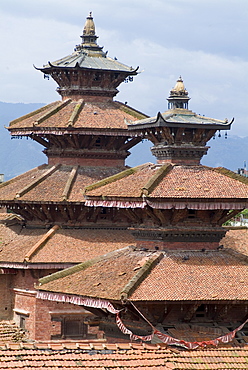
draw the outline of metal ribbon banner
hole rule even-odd
[[[231,332],[212,340],[197,342],[199,341],[191,342],[177,339],[163,333],[156,329],[131,301],[129,301],[142,318],[150,325],[153,331],[152,334],[145,336],[140,336],[135,334],[123,324],[119,314],[122,310],[115,309],[113,305],[108,301],[99,299],[78,297],[79,296],[72,296],[65,294],[45,292],[46,291],[38,291],[36,297],[39,299],[43,299],[53,301],[70,303],[87,307],[105,309],[109,312],[116,315],[116,323],[121,332],[129,336],[131,340],[151,341],[155,334],[164,344],[170,345],[174,345],[183,347],[191,350],[210,345],[216,346],[221,343],[225,344],[231,342],[234,338],[237,332],[241,330],[248,321],[248,319],[238,327]]]
[[[57,293],[53,293],[42,291],[38,291],[36,297],[36,298],[41,299],[59,302],[72,303],[72,304],[81,305],[88,307],[95,308],[105,309],[109,312],[113,314],[117,314],[122,310],[116,310],[112,304],[108,301],[102,300],[101,299],[85,298],[76,296],[72,296],[65,294]]]

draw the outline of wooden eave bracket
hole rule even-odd
[[[139,270],[129,281],[122,290],[120,294],[120,299],[123,301],[127,300],[131,295],[134,291],[148,275],[155,266],[160,262],[163,257],[163,253],[154,253],[145,263]]]
[[[26,186],[18,192],[17,192],[15,197],[16,199],[21,197],[43,181],[48,177],[54,173],[61,165],[62,164],[57,164],[59,165],[54,165],[53,167],[48,170],[42,175],[32,182]]]
[[[173,165],[169,164],[165,164],[156,171],[156,172],[149,180],[144,186],[142,189],[142,194],[146,196],[147,196],[157,187],[160,182],[164,177],[173,167]]]
[[[56,232],[60,227],[59,225],[54,225],[37,243],[32,247],[26,255],[24,259],[24,262],[30,262],[31,257],[40,249],[44,246],[47,242]]]

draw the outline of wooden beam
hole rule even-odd
[[[188,212],[186,208],[184,209],[175,209],[172,213],[171,223],[174,224],[175,224],[182,220],[187,216]]]
[[[234,217],[242,211],[240,210],[233,210],[229,212],[224,216],[220,218],[218,224],[221,225],[227,221]]]
[[[45,147],[48,148],[50,147],[50,145],[49,141],[47,141],[41,137],[40,137],[36,135],[32,135],[31,139],[32,137],[32,139],[40,144]]]
[[[193,143],[201,143],[202,141],[203,135],[205,131],[205,129],[197,129],[195,134],[193,138]]]
[[[202,139],[201,145],[202,144],[206,145],[204,144],[211,139],[213,137],[217,130],[216,130],[210,129],[212,130],[206,130],[205,138],[204,136]]]
[[[162,224],[162,223],[160,219],[161,218],[159,218],[155,215],[154,210],[150,207],[149,206],[145,208],[145,211],[150,218],[151,216],[151,218],[154,222],[154,223],[159,225],[160,227]]]
[[[163,226],[168,224],[170,220],[171,215],[171,211],[169,210],[153,209],[154,214],[159,218]]]
[[[134,146],[135,145],[139,143],[142,139],[139,137],[135,137],[137,138],[133,138],[122,145],[119,150],[121,151],[124,150],[128,150]]]
[[[67,212],[67,208],[65,206],[61,205],[57,205],[58,209],[60,212],[66,223],[67,222],[70,220],[69,216]]]
[[[183,134],[185,130],[184,128],[178,128],[176,132],[175,138],[175,142],[181,142],[182,140]]]
[[[168,127],[163,127],[161,128],[162,132],[162,137],[166,138],[164,139],[167,140],[169,144],[173,144],[174,142],[174,137],[172,136]]]
[[[30,213],[32,213],[35,217],[36,218],[37,218],[42,221],[46,221],[46,216],[43,211],[41,211],[38,209],[42,206],[38,205],[32,205],[26,204],[26,206]]]
[[[189,320],[190,322],[193,317],[195,313],[200,305],[201,304],[191,304],[184,316],[183,320],[187,322],[188,322]]]
[[[136,222],[136,223],[140,223],[141,221],[139,217],[137,215],[135,211],[128,208],[127,207],[125,212],[127,216],[128,216],[130,220]]]

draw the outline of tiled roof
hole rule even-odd
[[[85,341],[75,342],[65,341],[67,342],[60,342],[40,343],[2,344],[0,348],[0,369],[25,369],[29,368],[36,369],[47,368],[53,370],[62,369],[60,368],[75,370],[81,368],[86,370],[93,369],[105,370],[110,369],[123,370],[127,369],[186,370],[202,370],[211,369],[226,370],[247,369],[248,357],[248,346],[223,347],[206,349],[201,349],[193,351],[169,349],[164,345],[141,344],[135,343],[117,343],[113,344],[105,343],[94,343]]]
[[[212,301],[219,300],[248,300],[248,265],[242,260],[230,255],[224,251],[190,252],[186,252],[172,252],[166,253],[165,257],[161,261],[151,272],[149,276],[144,280],[136,290],[131,297],[132,300],[160,300],[177,301],[184,300]]]
[[[196,301],[241,300],[248,300],[248,265],[243,260],[231,255],[224,251],[175,252],[165,252],[163,257],[141,280],[129,297],[132,301],[158,301],[162,300],[173,301],[198,300]],[[116,300],[120,300],[124,288],[137,273],[143,264],[145,260],[151,258],[152,253],[144,252],[130,249],[126,249],[113,256],[96,263],[85,269],[79,270],[67,276],[60,278],[60,274],[56,275],[57,280],[52,280],[52,274],[39,289],[55,292],[59,292],[70,294]]]
[[[35,253],[30,256],[29,263],[79,263],[98,256],[107,253],[134,243],[133,237],[126,230],[102,229],[59,229],[38,248]],[[1,240],[0,257],[0,266],[2,262],[15,263],[22,263],[31,250],[34,245],[42,239],[48,230],[39,228],[23,228],[17,225],[10,227],[0,224],[0,236]]]
[[[172,125],[176,126],[176,124],[185,124],[185,126],[190,125],[191,127],[200,126],[213,126],[213,127],[230,129],[230,121],[229,123],[224,120],[219,120],[199,115],[195,113],[190,110],[178,108],[176,109],[172,109],[162,113],[159,112],[157,116],[153,117],[146,118],[139,121],[129,128],[138,129],[148,127],[168,126]]]
[[[116,197],[121,198],[140,197],[147,188],[148,182],[151,189],[146,195],[151,198],[176,199],[188,198],[207,199],[227,199],[248,198],[248,183],[243,183],[242,179],[233,173],[233,179],[231,176],[231,170],[226,173],[220,170],[200,165],[192,165],[188,166],[180,165],[173,165],[169,168],[165,169],[164,174],[158,178],[156,175],[161,169],[161,165],[148,164],[140,167],[138,171],[128,176],[106,184],[93,190],[89,190],[86,195],[89,197]],[[152,178],[154,178],[154,185],[152,188],[150,183]]]
[[[54,67],[67,68],[65,69],[79,67],[85,69],[105,70],[108,71],[110,70],[120,72],[127,72],[130,74],[136,74],[135,69],[124,64],[119,62],[117,59],[113,59],[106,56],[106,53],[98,54],[97,54],[95,58],[92,52],[87,53],[87,48],[81,48],[83,49],[78,49],[71,54],[58,60],[48,64],[44,66],[41,70],[51,69],[51,65]]]
[[[65,101],[56,101],[24,116],[10,122],[9,127],[10,131],[21,129],[30,129],[34,132],[51,128],[70,130],[71,126],[74,129],[108,129],[112,130],[117,129],[127,129],[127,121],[135,121],[146,116],[142,113],[126,105],[119,102],[108,101],[106,102],[92,102],[76,101],[69,99]]]
[[[23,330],[12,321],[2,320],[4,321],[0,321],[0,343],[3,342],[7,343],[5,342],[21,341],[25,338],[25,334]]]
[[[140,266],[141,261],[148,255],[142,252],[132,253],[132,249],[126,248],[113,255],[108,258],[104,258],[86,269],[82,266],[83,269],[75,270],[73,274],[60,278],[59,274],[57,275],[58,279],[42,284],[41,289],[44,290],[50,290],[54,292],[60,292],[77,295],[84,295],[92,297],[99,297],[109,299],[119,300],[123,289],[136,273]]]
[[[228,231],[227,232],[225,236],[221,241],[221,244],[223,244],[225,248],[229,248],[229,249],[243,254],[248,257],[248,229],[246,228],[241,229],[237,228],[238,229],[232,229]]]
[[[53,166],[44,164],[10,180],[5,182],[0,185],[0,200],[5,201],[14,200],[14,199],[39,202],[59,202],[64,200],[64,196],[63,193],[72,170],[74,166],[66,166],[66,165],[54,167]],[[86,166],[77,168],[77,173],[70,192],[68,200],[72,202],[80,202],[84,201],[82,193],[85,187],[97,181],[120,172],[125,167],[89,167]],[[46,175],[48,171],[50,171],[49,175]]]

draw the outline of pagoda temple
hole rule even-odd
[[[218,132],[225,132],[231,128],[232,121],[213,119],[198,115],[189,109],[189,95],[180,76],[168,98],[168,110],[151,117],[113,99],[122,81],[131,81],[139,71],[110,58],[97,43],[94,21],[91,14],[86,19],[81,44],[76,46],[72,54],[37,69],[57,82],[62,100],[50,104],[11,122],[8,129],[13,137],[27,136],[43,145],[48,162],[0,185],[0,206],[9,212],[1,214],[0,285],[2,300],[0,311],[0,319],[14,319],[15,323],[24,330],[29,340],[42,341],[69,339],[115,342],[138,340],[179,345],[192,349],[207,345],[215,345],[235,340],[236,344],[245,342],[248,333],[246,324],[248,304],[247,230],[230,230],[222,225],[248,206],[248,179],[222,168],[212,168],[201,165],[199,160],[207,153],[209,140]],[[130,148],[146,138],[153,143],[152,152],[157,159],[157,164],[148,163],[132,168],[124,166]]]
[[[200,116],[188,109],[188,94],[180,77],[168,99],[169,103],[168,110],[153,117],[133,122],[127,128],[138,137],[147,138],[155,145],[150,149],[157,158],[157,164],[148,163],[120,173],[86,187],[84,191],[85,205],[97,209],[101,208],[122,210],[123,218],[125,213],[131,214],[133,218],[132,224],[129,230],[135,240],[134,244],[65,270],[40,279],[38,296],[49,301],[66,301],[106,309],[106,301],[116,307],[117,318],[99,318],[99,326],[109,340],[114,337],[129,336],[134,339],[151,340],[161,340],[167,343],[178,345],[175,336],[183,341],[180,343],[188,348],[198,347],[204,340],[209,346],[221,342],[224,334],[230,332],[227,341],[233,339],[235,327],[247,321],[248,285],[247,276],[247,256],[239,249],[223,247],[231,235],[225,236],[227,228],[221,226],[242,210],[247,207],[248,185],[247,179],[223,168],[212,168],[201,165],[199,160],[207,151],[206,143],[219,131],[229,130],[232,122],[222,121]],[[103,303],[94,301],[99,298]]]
[[[132,243],[133,239],[127,230],[132,222],[132,215],[127,213],[125,217],[116,209],[95,209],[85,206],[83,195],[86,186],[129,169],[125,165],[125,158],[130,154],[129,149],[142,140],[127,129],[127,122],[139,120],[148,116],[124,104],[113,100],[118,91],[117,87],[124,81],[131,81],[138,71],[110,58],[97,43],[94,21],[91,14],[87,17],[83,32],[82,43],[76,46],[71,55],[37,69],[57,82],[62,100],[54,102],[11,122],[8,129],[12,137],[28,137],[43,145],[48,162],[2,184],[0,190],[0,206],[9,213],[1,214],[1,227],[2,247],[0,253],[0,263],[3,273],[0,277],[0,285],[3,299],[0,309],[0,319],[13,319],[28,332],[31,339],[40,339],[49,338],[54,335],[44,324],[47,320],[51,326],[51,318],[48,309],[46,318],[37,319],[38,306],[42,303],[36,300],[34,282],[40,277],[91,258],[114,250]],[[55,303],[55,316],[52,321],[60,320],[61,335],[86,335],[84,322],[89,312],[77,307],[71,310],[71,306],[58,308]]]

